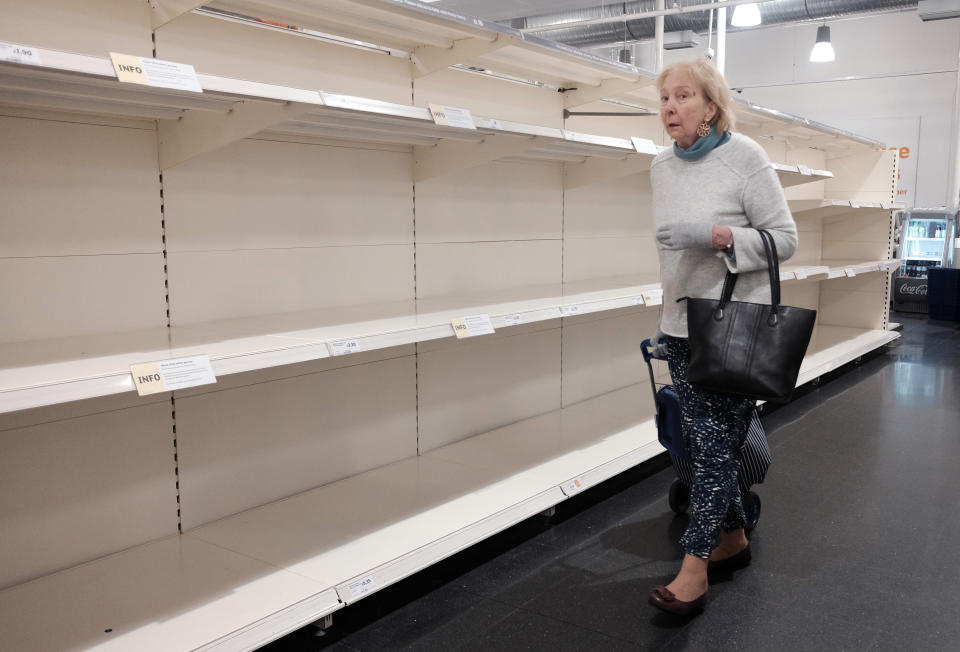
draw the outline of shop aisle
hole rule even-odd
[[[896,313],[904,326],[902,338],[878,355],[804,392],[795,401],[763,416],[775,459],[767,482],[756,489],[763,501],[763,513],[752,538],[754,564],[713,584],[705,614],[688,621],[661,614],[645,603],[650,587],[669,580],[682,557],[676,541],[686,521],[671,514],[665,497],[674,474],[663,460],[654,460],[559,506],[553,519],[533,518],[418,575],[334,614],[334,626],[321,636],[310,626],[264,648],[270,652],[312,650],[605,650],[945,650],[960,647],[960,570],[955,553],[960,536],[960,325]]]

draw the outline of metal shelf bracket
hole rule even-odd
[[[227,113],[190,111],[176,121],[159,121],[159,153],[161,170],[167,170],[199,155],[210,152],[257,133],[282,122],[294,119],[315,109],[321,102],[318,95],[317,105],[307,103],[287,102],[280,103],[274,102],[241,101],[234,105],[233,109]]]
[[[509,46],[514,39],[504,34],[498,34],[492,41],[479,38],[468,38],[455,41],[451,48],[442,48],[434,46],[422,46],[415,49],[411,54],[411,59],[414,64],[414,78],[422,78],[458,64],[469,64],[482,56]]]
[[[502,134],[489,134],[479,141],[460,141],[444,140],[432,146],[419,146],[414,148],[415,168],[414,181],[419,182],[476,167],[493,161],[511,156],[516,156],[536,146],[540,139],[535,136],[517,136]]]
[[[151,11],[151,16],[152,28],[155,30],[183,15],[200,7],[205,3],[194,0],[149,0],[149,4]]]

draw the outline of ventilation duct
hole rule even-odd
[[[534,34],[572,46],[582,48],[620,43],[625,41],[648,40],[654,37],[654,20],[650,18],[583,26],[537,31],[547,27],[552,28],[565,23],[603,18],[609,18],[656,9],[656,0],[636,0],[629,2],[520,18],[504,22],[515,29],[531,30]],[[778,0],[759,4],[763,26],[829,19],[864,13],[877,13],[894,10],[909,10],[917,8],[918,0]],[[701,34],[708,32],[709,11],[700,11],[696,13],[665,15],[665,33],[682,32],[686,30]],[[673,6],[691,6],[704,4],[704,0],[678,0],[669,4]],[[754,28],[738,28],[730,26],[728,17],[728,32]],[[956,2],[956,0],[924,0],[928,2]]]
[[[919,0],[918,12],[919,16],[922,20],[926,21],[960,17],[960,0]]]
[[[670,50],[687,48],[691,48],[699,45],[699,40],[696,33],[691,30],[684,30],[682,31],[665,33],[664,37],[663,48],[666,50]]]

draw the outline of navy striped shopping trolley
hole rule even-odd
[[[647,339],[641,343],[642,353],[648,368],[655,403],[657,428],[659,441],[669,453],[673,467],[678,477],[671,486],[669,493],[669,505],[676,514],[685,514],[689,507],[693,471],[683,435],[679,399],[671,385],[663,385],[658,389],[654,376],[652,360],[657,358],[651,351],[651,341]],[[760,517],[761,503],[759,495],[750,489],[753,485],[762,483],[772,460],[758,411],[754,409],[752,414],[747,436],[741,451],[741,465],[737,476],[747,520],[747,530],[754,530]]]

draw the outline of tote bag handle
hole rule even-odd
[[[780,299],[779,263],[775,242],[771,234],[765,230],[758,230],[763,244],[768,265],[769,280],[771,289],[771,308],[768,323],[772,326],[778,322]],[[722,321],[724,317],[724,310],[727,304],[731,301],[733,292],[739,275],[728,271],[725,278],[720,300],[717,306],[714,317],[718,321]]]

